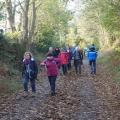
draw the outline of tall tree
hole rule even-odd
[[[29,45],[28,34],[28,16],[29,8],[29,4],[30,0],[25,0],[24,3],[23,16],[23,33],[22,31],[23,37],[23,42],[26,46],[27,51],[29,49]]]
[[[16,29],[15,26],[15,5],[13,9],[12,2],[11,0],[5,0],[6,4],[7,14],[8,12],[8,18],[10,26],[10,27],[13,33]]]

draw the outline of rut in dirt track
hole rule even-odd
[[[19,93],[18,98],[17,100],[15,96],[12,96],[11,102],[7,103],[5,108],[1,106],[5,106],[5,103],[0,106],[2,108],[0,112],[0,120],[116,120],[120,119],[118,117],[114,118],[113,117],[112,112],[104,100],[98,93],[95,84],[96,86],[95,81],[97,80],[97,76],[94,77],[90,75],[89,71],[89,67],[86,61],[84,61],[84,64],[82,68],[82,74],[78,76],[75,75],[74,71],[71,71],[66,77],[60,76],[57,81],[57,94],[54,98],[49,95],[49,84],[47,78],[39,76],[40,80],[37,83],[37,94],[35,98],[33,98],[29,96],[28,98],[24,98],[22,97],[22,93]]]

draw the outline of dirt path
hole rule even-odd
[[[105,71],[104,66],[98,65],[99,70],[101,71],[98,71],[98,76],[94,77],[89,74],[89,66],[87,65],[87,61],[84,61],[83,71],[81,76],[76,76],[72,70],[66,77],[59,77],[57,81],[57,94],[54,98],[49,95],[49,85],[48,80],[42,77],[38,83],[37,86],[37,94],[35,98],[30,97],[30,95],[27,99],[22,97],[22,93],[19,93],[19,96],[15,97],[16,96],[12,96],[11,99],[9,97],[9,101],[3,101],[0,106],[0,120],[120,120],[120,105],[119,88],[115,83],[111,81],[109,73]],[[113,94],[111,92],[114,90]]]

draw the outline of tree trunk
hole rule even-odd
[[[36,13],[35,2],[36,1],[32,0],[32,22],[29,32],[29,45],[30,47],[34,39],[34,33],[36,20]]]
[[[10,27],[12,31],[12,32],[16,31],[15,24],[15,14],[13,12],[12,4],[11,0],[6,0],[6,7],[8,15],[8,19],[10,26]]]
[[[30,0],[25,0],[24,3],[23,17],[23,43],[25,46],[27,51],[28,49],[29,51],[29,47],[28,36],[28,18],[29,4]]]

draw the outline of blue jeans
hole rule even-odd
[[[89,62],[91,69],[91,74],[96,74],[96,60],[93,60],[89,61]]]
[[[24,90],[24,91],[28,92],[28,86],[30,80],[32,91],[33,92],[35,93],[36,92],[35,79],[32,79],[24,78],[23,82]]]
[[[57,76],[48,76],[49,81],[51,89],[51,94],[55,94],[55,84]]]

